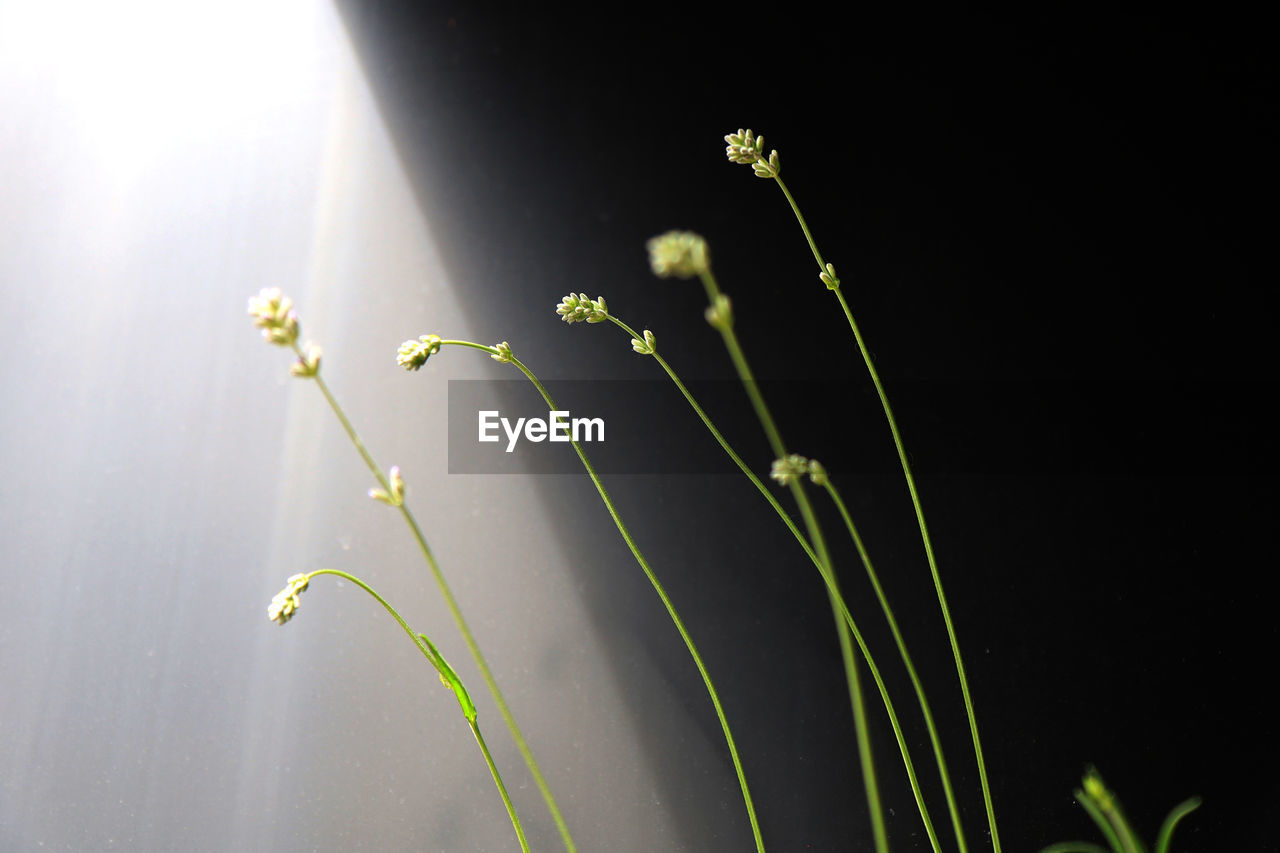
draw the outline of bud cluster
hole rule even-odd
[[[388,483],[390,491],[379,488],[373,488],[368,491],[369,497],[391,506],[402,506],[405,493],[405,484],[398,466],[394,466],[389,470]]]
[[[290,372],[294,377],[303,378],[313,378],[319,374],[322,354],[320,347],[310,343],[295,364],[291,365]]]
[[[834,266],[830,263],[826,263],[824,271],[819,274],[820,279],[829,290],[837,290],[840,286],[840,280],[837,276]]]
[[[780,160],[776,150],[770,152],[767,158],[763,155],[765,148],[763,135],[756,137],[750,129],[740,129],[734,134],[729,134],[724,137],[727,144],[726,155],[732,163],[751,165],[756,175],[762,178],[776,178],[780,172]]]
[[[282,294],[279,288],[268,288],[260,291],[259,295],[248,299],[248,312],[254,319],[254,325],[263,330],[263,337],[270,343],[282,346],[290,346],[296,343],[299,335],[299,324],[290,299]]]
[[[604,297],[597,297],[594,301],[584,293],[575,294],[571,293],[564,297],[556,307],[556,311],[566,323],[572,324],[577,322],[598,323],[604,321],[608,316],[608,312]]]
[[[309,581],[308,575],[303,574],[296,574],[288,578],[286,587],[274,596],[268,608],[268,615],[270,620],[282,625],[290,620],[300,605],[299,594],[307,589]]]
[[[631,343],[634,351],[639,354],[644,355],[653,355],[656,351],[656,339],[654,335],[651,331],[646,329],[643,333],[643,339],[632,338]]]
[[[709,253],[704,238],[693,232],[673,230],[650,239],[646,245],[649,253],[651,269],[655,275],[661,278],[674,277],[686,279],[709,272]]]
[[[732,327],[733,321],[731,302],[727,295],[720,293],[714,297],[714,303],[705,310],[706,321],[713,327],[723,332],[727,331]]]
[[[408,371],[415,371],[421,368],[430,356],[438,352],[443,340],[435,334],[421,336],[416,340],[407,340],[398,348],[397,363]]]
[[[494,345],[494,347],[498,352],[490,355],[491,358],[501,363],[511,363],[513,356],[511,348],[507,341],[503,341]]]
[[[771,478],[780,484],[786,485],[798,478],[808,475],[813,483],[817,485],[826,485],[828,481],[827,471],[817,460],[812,460],[797,454],[792,454],[786,457],[775,460],[772,465]]]

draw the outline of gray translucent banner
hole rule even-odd
[[[916,472],[924,476],[1013,475],[1251,475],[1276,471],[1272,423],[1258,408],[1275,396],[1273,382],[1023,380],[898,382],[890,383],[889,393]],[[448,458],[450,474],[582,474],[583,466],[568,439],[575,434],[599,474],[732,474],[738,471],[670,381],[551,381],[544,383],[556,405],[556,416],[526,379],[452,380],[448,382]],[[796,379],[759,384],[791,451],[819,459],[833,475],[899,475],[899,465],[877,396],[868,383]],[[763,477],[774,457],[741,385],[733,381],[693,381],[687,387],[741,457]]]

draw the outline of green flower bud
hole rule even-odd
[[[299,324],[290,299],[284,296],[279,288],[267,288],[248,300],[248,312],[254,319],[254,326],[263,329],[263,337],[270,343],[283,346],[289,346],[295,343],[299,334]]]
[[[840,281],[836,274],[834,266],[830,263],[826,263],[824,271],[819,274],[819,278],[829,290],[836,290],[840,285]]]
[[[643,340],[632,338],[631,343],[634,351],[639,354],[646,355],[652,355],[656,350],[656,339],[652,332],[646,329],[643,333]]]
[[[1098,771],[1094,767],[1089,767],[1083,779],[1083,787],[1086,794],[1105,812],[1115,809],[1115,800],[1113,795],[1106,787]]]
[[[407,340],[398,348],[397,363],[408,371],[416,371],[424,365],[429,357],[439,351],[442,341],[439,336],[432,334],[421,336],[416,340]]]
[[[789,484],[792,480],[802,477],[809,472],[809,460],[797,454],[792,455],[773,461],[770,477],[782,485]]]
[[[282,625],[290,620],[300,605],[299,594],[307,589],[309,580],[306,574],[296,574],[288,578],[286,587],[274,596],[268,608],[268,615],[270,620]]]
[[[705,312],[705,318],[710,325],[722,331],[726,331],[732,327],[733,319],[730,298],[723,294],[717,294],[713,305],[707,308]]]
[[[732,163],[751,165],[756,175],[763,178],[776,178],[780,171],[780,161],[776,150],[771,152],[766,160],[764,153],[765,148],[763,136],[755,137],[750,129],[739,129],[736,134],[729,134],[724,137],[727,144],[726,155]]]
[[[780,172],[780,159],[776,150],[771,152],[767,161],[763,158],[759,159],[752,165],[755,175],[762,178],[776,178]]]
[[[570,293],[564,297],[556,307],[557,312],[565,322],[570,324],[578,322],[596,323],[604,321],[608,315],[606,303],[602,296],[594,300],[589,299],[585,293],[574,294]]]
[[[319,374],[321,359],[321,348],[311,343],[296,363],[291,366],[290,372],[294,377],[303,378],[313,378]]]
[[[761,152],[764,144],[763,136],[756,138],[750,129],[739,129],[736,134],[729,134],[724,137],[727,144],[726,153],[729,160],[734,163],[748,165],[754,164],[762,156]]]
[[[704,238],[695,233],[686,231],[669,231],[648,241],[646,245],[649,253],[651,268],[654,274],[660,278],[675,277],[684,279],[691,278],[709,271],[709,253]]]
[[[373,488],[368,491],[369,497],[391,506],[402,506],[405,493],[405,485],[400,470],[396,465],[389,470],[388,481],[390,492],[379,488]]]
[[[512,351],[507,341],[503,341],[493,346],[499,353],[491,354],[491,358],[501,363],[510,363],[512,359]]]

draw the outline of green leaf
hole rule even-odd
[[[428,659],[436,669],[444,685],[454,692],[464,715],[469,723],[475,723],[477,718],[477,710],[461,680],[444,657],[425,634],[418,633],[417,637]]]
[[[1168,815],[1162,825],[1155,846],[1155,853],[1167,853],[1174,830],[1181,819],[1198,808],[1203,803],[1200,797],[1192,797],[1175,806]]]

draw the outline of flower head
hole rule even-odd
[[[299,325],[296,315],[292,309],[292,301],[277,288],[267,288],[248,300],[248,312],[254,319],[254,325],[263,330],[263,337],[270,343],[283,346],[289,346],[295,343],[299,334]]]
[[[557,312],[565,322],[571,324],[577,322],[598,323],[604,321],[608,316],[607,304],[602,296],[594,300],[589,299],[585,293],[574,294],[570,293],[564,297],[556,307]]]
[[[398,348],[397,363],[408,371],[415,371],[421,368],[430,356],[438,352],[443,340],[435,334],[421,336],[416,340],[407,340]]]
[[[727,144],[726,153],[729,160],[734,163],[749,165],[760,159],[764,143],[763,135],[757,138],[751,130],[740,128],[736,134],[729,134],[724,137]]]
[[[513,357],[512,351],[508,342],[503,341],[493,346],[499,352],[491,354],[491,358],[501,363],[510,363]]]
[[[660,278],[675,277],[685,279],[709,272],[709,253],[704,238],[693,232],[673,230],[651,239],[646,244],[649,254],[651,268],[654,274]]]
[[[772,464],[771,477],[780,484],[785,485],[798,478],[802,477],[809,472],[809,459],[797,454],[792,454],[786,457],[775,460]]]
[[[307,589],[309,581],[308,575],[303,574],[296,574],[288,578],[286,587],[274,596],[268,608],[268,615],[270,620],[282,625],[290,620],[300,605],[299,594]]]
[[[729,134],[724,137],[727,144],[726,155],[731,162],[740,164],[751,165],[756,175],[763,178],[776,178],[780,171],[780,160],[776,151],[771,151],[767,158],[763,155],[765,148],[763,135],[756,137],[750,129],[739,129],[736,134]]]
[[[797,454],[792,454],[786,457],[775,460],[772,465],[771,477],[779,483],[785,485],[798,478],[808,475],[815,485],[827,485],[828,477],[826,470],[817,460],[813,460]]]

